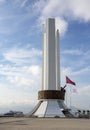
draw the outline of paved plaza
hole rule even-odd
[[[90,130],[90,119],[75,119],[59,118],[0,118],[0,130]]]

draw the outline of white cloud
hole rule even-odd
[[[20,67],[18,68],[17,66],[16,69],[18,69],[18,71],[15,75],[15,72],[12,71],[13,75],[7,75],[7,80],[11,83],[17,85],[15,86],[26,87],[33,87],[31,88],[35,87],[33,88],[37,87],[35,88],[39,89],[37,88],[41,86],[41,68],[38,66],[34,66],[36,65],[28,67],[22,67],[24,68]],[[19,70],[20,68],[21,70],[20,72]]]
[[[10,66],[5,65],[1,65],[0,68],[0,100],[1,112],[6,112],[12,109],[13,110],[19,110],[25,112],[30,112],[32,107],[36,107],[35,106],[37,103],[37,96],[38,92],[41,88],[41,70],[40,66],[34,66],[36,65],[28,66],[22,66],[24,67],[18,66],[14,66],[8,65]],[[5,78],[2,78],[3,77]]]
[[[22,66],[24,67],[18,66],[14,66],[14,67],[10,65],[9,66],[7,65],[0,65],[0,75],[2,76],[6,76],[4,77],[6,81],[7,79],[7,82],[16,85],[14,86],[27,87],[37,87],[38,89],[38,85],[40,88],[41,84],[41,70],[40,66],[36,65],[28,66]]]
[[[83,68],[82,68],[78,70],[75,70],[71,67],[64,67],[66,68],[62,67],[61,69],[62,71],[61,70],[61,75],[65,75],[63,76],[67,75],[76,76],[84,75],[88,74],[88,73],[90,70],[90,66],[88,66]]]
[[[21,7],[25,7],[26,4],[28,0],[23,0],[21,6]]]
[[[61,51],[61,55],[62,59],[61,57],[61,63],[66,66],[71,66],[74,68],[72,69],[76,68],[80,68],[82,69],[78,69],[80,70],[76,72],[78,73],[79,72],[83,72],[87,71],[88,73],[90,66],[89,67],[88,62],[90,58],[90,51],[86,51],[81,49],[68,49]],[[77,60],[77,64],[76,62]]]
[[[88,86],[84,86],[80,88],[78,88],[79,95],[82,96],[89,96],[90,98],[90,85]]]
[[[84,56],[85,61],[86,60],[89,60],[90,58],[90,51],[88,49],[88,51],[84,53],[85,58]]]
[[[67,85],[67,95],[66,96],[67,104],[70,108],[70,106],[75,106],[76,108],[84,110],[85,109],[86,110],[90,110],[90,85],[88,86],[84,86],[80,87],[80,88],[76,86],[77,87],[74,87],[74,89],[76,89],[77,92],[75,93],[71,92],[70,89],[73,89],[73,87],[71,86],[68,87]]]
[[[70,50],[65,50],[60,53],[64,54],[75,55],[83,55],[83,54],[82,50],[76,49],[77,50],[73,49],[75,50],[68,49]]]
[[[72,69],[69,67],[64,67],[66,68],[62,67],[61,70],[61,75],[65,75],[63,76],[67,75],[71,75],[72,73]]]
[[[71,12],[72,10],[72,14],[78,21],[78,19],[83,21],[87,21],[85,22],[90,21],[90,12],[89,14],[90,10],[90,6],[89,8],[90,2],[89,0],[76,0],[72,1],[70,0],[71,5],[70,8]]]
[[[25,6],[28,0],[15,0],[13,1],[16,6],[23,7]]]
[[[46,0],[39,0],[35,1],[35,3],[33,4],[33,8],[36,13],[41,13],[41,10],[43,10],[47,3]]]
[[[90,70],[90,66],[86,66],[88,67],[83,68],[78,71],[74,72],[73,75],[83,75],[81,74],[85,75],[83,74],[88,74],[88,73]]]
[[[65,20],[58,17],[56,17],[56,28],[59,29],[60,35],[64,35],[64,34],[67,30],[68,24]]]
[[[13,65],[15,66],[9,65],[0,65],[0,90],[1,88],[0,95],[0,101],[1,105],[2,112],[6,111],[6,113],[9,108],[9,110],[12,109],[19,110],[19,108],[24,111],[24,107],[26,106],[26,110],[28,107],[32,107],[32,106],[36,105],[37,101],[37,94],[39,89],[41,89],[41,70],[40,66],[36,65],[28,66],[17,66]],[[3,77],[5,78],[1,80],[1,77]],[[5,106],[8,109],[6,110],[5,111]],[[30,111],[31,108],[28,110]],[[26,111],[27,113],[27,110]]]
[[[59,0],[54,0],[56,1],[48,0],[38,0],[40,1],[36,1],[33,7],[34,10],[36,10],[39,16],[38,21],[38,23],[42,24],[42,22],[43,24],[46,18],[55,17],[57,20],[58,26],[57,26],[60,30],[61,35],[65,33],[67,29],[68,25],[68,21],[72,20],[76,20],[84,22],[86,22],[90,21],[90,9],[89,4],[90,6],[90,0],[64,0],[65,1]]]
[[[28,72],[31,72],[34,76],[38,76],[40,73],[40,67],[38,66],[31,66],[30,68],[29,66]]]
[[[21,49],[17,47],[13,47],[15,48],[12,48],[4,52],[3,53],[4,62],[7,64],[0,64],[0,74],[1,78],[3,75],[5,79],[9,84],[14,84],[15,86],[26,87],[37,87],[37,88],[41,86],[41,51],[37,49],[33,48],[23,48]]]
[[[12,63],[21,64],[27,63],[31,64],[36,63],[38,62],[38,58],[42,57],[41,56],[41,51],[37,49],[33,48],[32,48],[28,50],[29,49],[25,49],[21,48],[23,49],[15,48],[13,48],[3,53],[4,58],[7,62],[8,61]]]
[[[31,88],[26,91],[21,91],[23,88],[21,90],[19,89],[16,90],[13,85],[13,89],[8,89],[11,87],[10,84],[4,83],[0,83],[0,88],[2,88],[0,92],[0,101],[1,107],[5,105],[6,106],[7,104],[7,108],[9,106],[15,105],[14,106],[18,105],[17,106],[23,105],[21,106],[28,105],[32,105],[36,103],[37,96],[36,92],[38,91],[34,92]]]
[[[79,88],[77,88],[77,94],[73,94],[75,95],[72,94],[72,100],[73,104],[77,107],[83,109],[87,109],[85,110],[89,109],[88,110],[90,109],[90,85],[86,86],[83,86]]]
[[[55,16],[53,17],[58,16],[60,15],[62,11],[61,12],[62,8],[63,7],[65,7],[61,5],[64,3],[60,0],[58,0],[54,1],[50,0],[45,2],[47,3],[46,4],[43,9],[42,14],[43,15],[46,17]]]
[[[50,0],[45,2],[48,4],[45,4],[45,5],[42,11],[42,15],[44,18],[44,16],[48,17],[46,16],[50,17],[51,16],[55,17],[60,16],[66,16],[70,18],[70,17],[73,18],[80,20],[80,19],[86,21],[90,20],[90,12],[89,14],[90,10],[89,5],[90,5],[90,1],[88,0],[72,0],[74,1],[70,0],[66,0],[62,1],[63,0],[58,0],[54,1]]]

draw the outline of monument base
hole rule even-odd
[[[59,99],[64,100],[65,98],[65,89],[60,89],[62,90],[42,90],[38,92],[38,100],[45,99]]]
[[[43,90],[38,92],[38,96],[39,102],[33,110],[29,115],[29,117],[59,117],[57,118],[62,117],[73,117],[73,114],[70,113],[70,111],[64,103],[64,100],[65,90],[63,89],[59,90]]]

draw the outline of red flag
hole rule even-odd
[[[76,85],[76,83],[72,81],[66,76],[66,83],[74,85]]]

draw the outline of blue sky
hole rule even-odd
[[[70,93],[70,88],[74,88],[68,84],[67,89],[68,101],[67,105],[70,106],[70,94],[72,98],[72,105],[78,108],[90,109],[90,51],[90,9],[89,4],[90,6],[90,0],[45,0],[0,0],[0,107],[1,113],[11,109],[16,110],[21,110],[26,112],[30,111],[33,106],[37,103],[37,93],[41,88],[41,80],[42,58],[42,24],[45,23],[46,18],[50,17],[54,17],[56,20],[56,28],[58,28],[60,32],[60,37],[61,69],[61,85],[63,86],[65,83],[65,77],[66,75],[76,82],[76,86],[77,92],[76,94]]]

